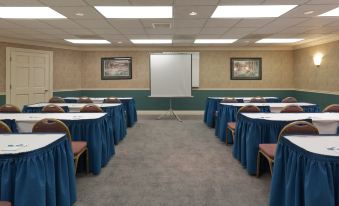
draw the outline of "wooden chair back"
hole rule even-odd
[[[80,110],[80,112],[89,113],[100,113],[104,111],[99,107],[97,105],[91,104],[90,104],[83,106]]]
[[[65,102],[63,98],[57,96],[53,96],[53,97],[49,99],[49,103],[65,103]]]
[[[278,137],[278,141],[282,136],[289,135],[318,135],[319,133],[318,129],[311,123],[306,121],[296,121],[286,125],[280,132]]]
[[[259,97],[253,97],[250,101],[250,103],[266,103],[267,102],[263,97],[257,96]]]
[[[328,106],[322,111],[325,112],[333,112],[338,113],[339,111],[339,104],[333,104]]]
[[[0,107],[0,113],[21,113],[20,109],[16,106],[11,104],[5,104],[1,106]]]
[[[42,113],[63,113],[65,112],[60,106],[52,104],[51,104],[44,106],[42,109]]]
[[[69,129],[62,121],[55,119],[43,119],[35,123],[32,129],[32,132],[39,133],[64,133],[66,134],[68,139],[71,141],[72,139]]]
[[[8,133],[12,133],[11,129],[10,128],[5,122],[1,121],[0,122],[0,133],[3,134]]]
[[[93,101],[88,97],[81,97],[78,99],[78,103],[93,103]]]
[[[121,103],[121,102],[118,98],[114,97],[109,97],[105,99],[104,98],[104,103]]]
[[[282,113],[300,113],[304,112],[303,108],[297,105],[289,105],[285,107],[279,112]]]
[[[297,99],[294,97],[287,97],[283,99],[282,102],[283,103],[297,103]]]

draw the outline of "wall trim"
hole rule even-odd
[[[139,115],[161,115],[167,112],[169,110],[138,110],[137,113]],[[202,110],[175,110],[175,113],[179,115],[203,115],[204,113],[204,111]]]
[[[81,89],[82,91],[87,90],[150,90],[150,88],[83,88]]]
[[[339,92],[326,91],[318,90],[314,90],[300,89],[296,89],[296,91],[307,92],[313,93],[328,94],[335,95],[339,95]]]
[[[6,95],[6,93],[4,92],[0,92],[0,95]]]
[[[229,91],[234,90],[295,90],[295,88],[193,88],[193,90],[224,90],[226,91],[231,90]]]
[[[76,89],[54,89],[53,93],[54,92],[62,92],[75,91],[80,91],[83,89],[79,88],[74,88]]]

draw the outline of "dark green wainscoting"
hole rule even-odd
[[[299,101],[316,103],[322,108],[330,104],[336,103],[339,104],[339,95],[319,93],[302,91],[288,90],[193,90],[192,92],[193,98],[181,98],[173,99],[173,105],[174,109],[179,110],[203,110],[205,106],[206,98],[210,96],[276,96],[282,98],[288,96],[292,96],[296,97]],[[68,91],[54,92],[54,95],[63,97],[72,96],[106,97],[109,96],[130,97],[134,97],[136,101],[137,109],[140,110],[164,110],[168,109],[169,103],[168,98],[153,98],[147,97],[151,94],[149,90],[84,90],[80,91],[74,90],[76,91]],[[5,103],[5,95],[0,95],[0,105]]]

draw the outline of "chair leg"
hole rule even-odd
[[[234,133],[235,135],[235,130],[231,130],[232,137],[233,145],[235,141]]]
[[[86,172],[88,175],[89,171],[89,151],[87,147],[86,154]]]
[[[260,159],[261,155],[259,150],[257,156],[257,164],[256,177],[259,178],[260,174],[260,163],[261,157]]]
[[[79,160],[77,156],[75,158],[74,156],[74,161],[75,173],[75,175],[77,171],[78,161]]]
[[[227,126],[226,131],[226,145],[230,145],[228,143],[228,135],[229,131],[228,133],[229,128]]]
[[[272,177],[273,171],[273,161],[272,160],[268,160],[270,171]]]

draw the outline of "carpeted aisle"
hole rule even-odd
[[[270,180],[270,175],[264,175],[259,179],[248,175],[238,162],[232,156],[230,146],[226,146],[214,137],[214,130],[208,128],[203,124],[202,117],[198,119],[187,119],[182,123],[172,120],[155,120],[141,116],[139,122],[132,128],[128,130],[128,136],[116,148],[116,155],[101,172],[99,176],[81,176],[77,177],[78,200],[75,206],[104,206],[108,205],[125,206],[184,206],[195,205],[214,206],[223,205],[238,206],[242,205],[259,206],[267,205]]]

